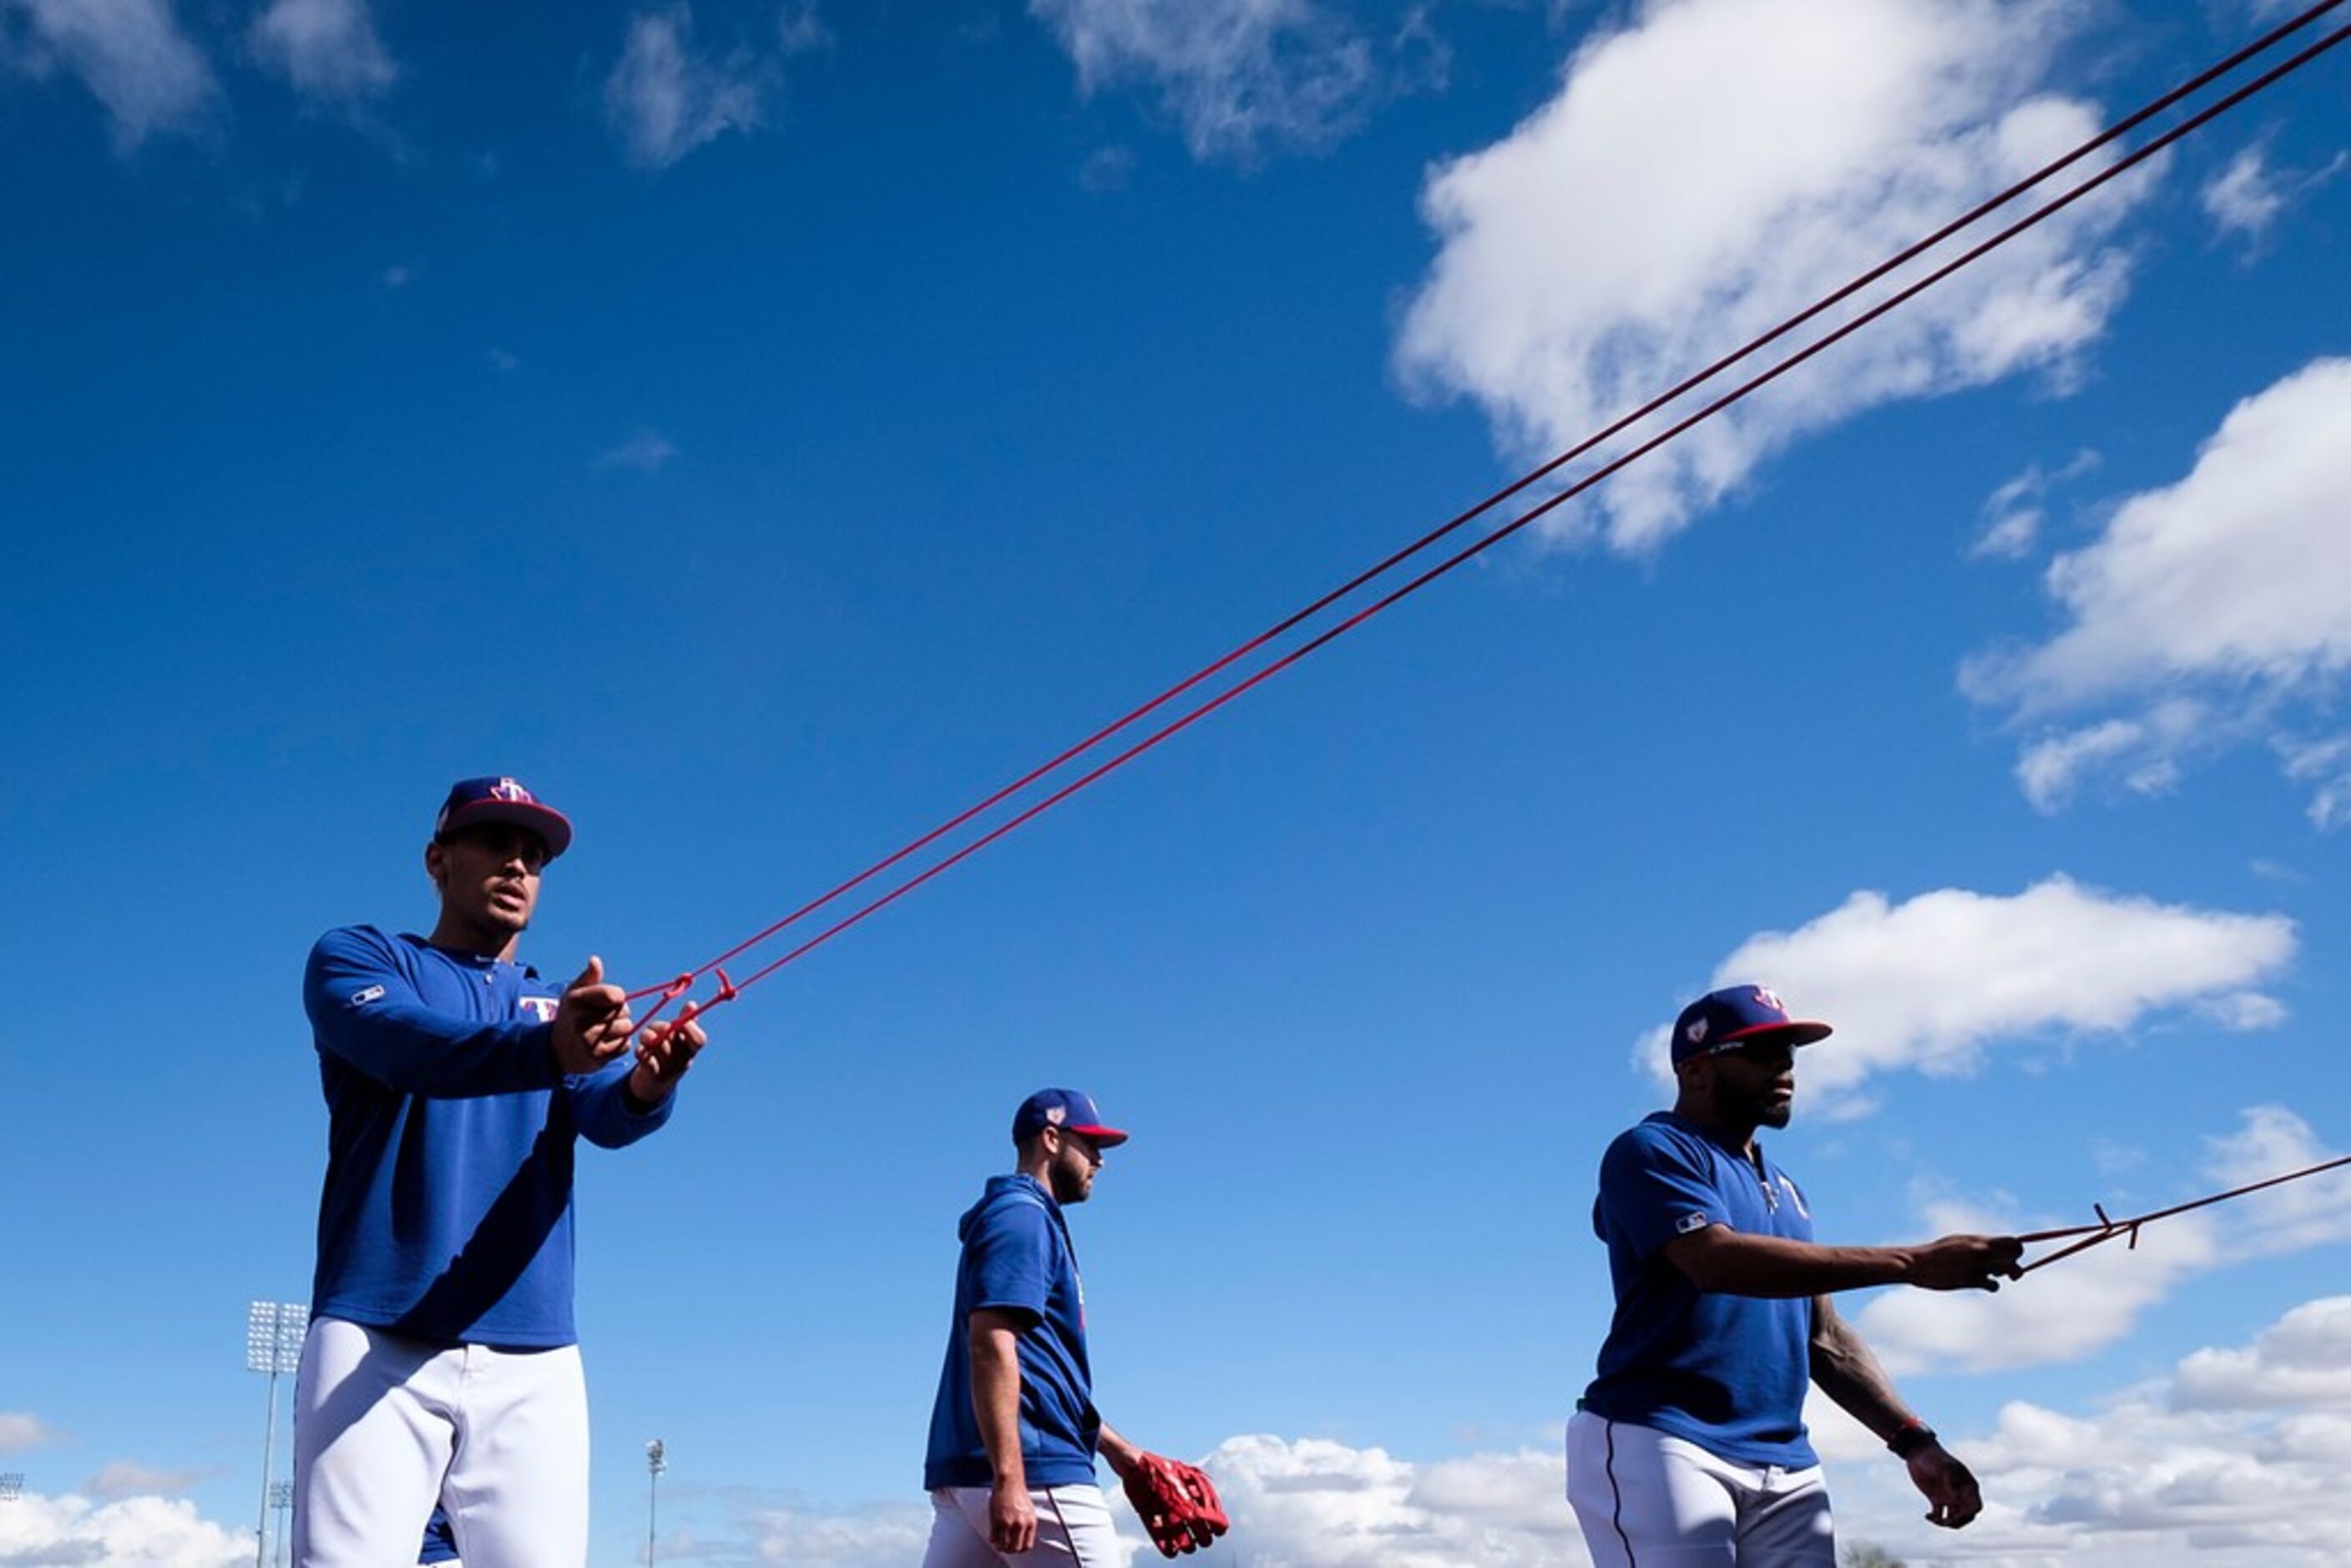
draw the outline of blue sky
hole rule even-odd
[[[525,955],[567,975],[592,951],[633,986],[696,963],[992,789],[1557,449],[2289,13],[2266,0],[1647,0],[1631,4],[1137,0],[496,8],[464,20],[383,0],[0,0],[0,317],[9,774],[0,820],[15,909],[0,958],[20,1019],[0,1155],[10,1209],[0,1316],[0,1561],[251,1559],[265,1387],[240,1364],[246,1302],[305,1295],[325,1124],[297,981],[309,941],[333,924],[430,925],[420,849],[450,779],[515,773],[579,823]],[[918,1556],[921,1445],[946,1322],[956,1215],[1008,1154],[1003,1125],[1029,1089],[1073,1082],[1134,1132],[1077,1218],[1104,1412],[1142,1443],[1210,1462],[1252,1566],[1579,1563],[1557,1440],[1607,1321],[1606,1274],[1586,1218],[1599,1150],[1667,1093],[1648,1062],[1679,1002],[1716,980],[1762,979],[1841,1031],[1804,1058],[1797,1121],[1777,1142],[1832,1239],[1877,1242],[2141,1209],[2341,1153],[2351,642],[2351,314],[2343,287],[2351,92],[2340,50],[1949,286],[1263,686],[722,1010],[670,1131],[582,1166],[580,1303],[595,1416],[597,1563],[642,1559],[645,1439],[664,1439],[664,1561],[886,1564]],[[2351,1521],[2335,1479],[2351,1437],[2351,1186],[2325,1181],[2176,1222],[1977,1301],[1864,1295],[1845,1303],[1913,1400],[1984,1476],[1987,1518],[1931,1541],[1891,1463],[1832,1414],[1819,1422],[1845,1531],[1926,1563],[2325,1563]]]

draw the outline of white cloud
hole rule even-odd
[[[367,0],[272,0],[249,29],[248,44],[256,60],[285,77],[301,96],[323,103],[353,104],[388,92],[399,76],[397,68],[379,37]]]
[[[2203,447],[2185,479],[2125,499],[2097,540],[2051,563],[2044,581],[2067,623],[2037,647],[1978,653],[1961,668],[1960,686],[1977,703],[2010,708],[2013,724],[2042,730],[2026,743],[2019,778],[2037,805],[2053,806],[2084,776],[2099,771],[2165,779],[2193,758],[2267,736],[2287,758],[2289,775],[2315,787],[2311,816],[2323,828],[2351,816],[2351,769],[2333,743],[2293,739],[2291,716],[2300,706],[2321,712],[2351,659],[2351,531],[2341,527],[2341,498],[2351,492],[2351,359],[2319,359],[2235,406]]]
[[[1395,360],[1409,389],[1479,401],[1514,460],[1551,455],[2092,134],[2093,107],[2038,92],[2060,35],[2082,8],[2049,0],[1646,0],[1633,26],[1590,40],[1569,61],[1561,92],[1499,143],[1437,169],[1422,200],[1442,247],[1403,323]],[[1555,515],[1554,533],[1601,528],[1620,550],[1650,549],[1742,482],[1767,455],[1868,408],[2038,370],[2064,380],[2125,295],[2127,263],[2107,239],[2145,187],[2136,177],[2119,181],[1881,319],[1814,362],[1617,476],[1594,494],[1600,523]]]
[[[1137,161],[1133,150],[1121,144],[1100,148],[1087,157],[1080,170],[1079,184],[1090,193],[1102,193],[1125,188]]]
[[[2052,1265],[2052,1271],[2005,1283],[1999,1292],[1887,1291],[1872,1299],[1855,1313],[1855,1323],[1890,1371],[1897,1375],[1933,1370],[1986,1371],[2077,1361],[2129,1335],[2145,1310],[2167,1299],[2184,1280],[2214,1267],[2221,1253],[2210,1221],[2191,1213],[2146,1228],[2136,1249],[2117,1238]],[[2021,1228],[2010,1217],[1945,1205],[1927,1215],[1926,1234],[2002,1234]]]
[[[2180,1363],[2171,1393],[2174,1408],[2187,1410],[2324,1409],[2351,1413],[2351,1295],[2309,1301],[2293,1310],[2246,1347],[2199,1350]]]
[[[2273,744],[2283,758],[2287,779],[2312,786],[2312,797],[2305,811],[2314,825],[2325,831],[2351,823],[2351,733],[2314,740],[2286,734],[2273,737]]]
[[[643,168],[663,169],[729,131],[750,131],[765,124],[768,100],[778,79],[773,63],[742,47],[725,55],[697,55],[693,47],[691,8],[682,3],[657,12],[642,13],[632,19],[627,44],[605,84],[605,109],[631,162]]]
[[[2227,167],[2202,186],[2199,198],[2207,216],[2222,234],[2259,239],[2284,209],[2285,200],[2267,162],[2264,150],[2257,145],[2241,149]]]
[[[651,430],[638,430],[619,444],[599,454],[592,466],[599,470],[626,468],[648,475],[654,474],[678,455],[678,449],[668,439]]]
[[[2232,1256],[2264,1256],[2351,1241],[2351,1167],[2303,1178],[2232,1202],[2234,1223],[2227,1235]],[[2246,1111],[2239,1133],[2211,1141],[2205,1169],[2210,1179],[2223,1188],[2244,1186],[2340,1159],[2341,1152],[2326,1147],[2304,1120],[2281,1106],[2260,1106]]]
[[[1977,559],[2017,559],[2030,553],[2037,542],[2045,523],[2045,505],[2051,490],[2093,471],[2102,460],[2095,452],[2085,449],[2053,474],[2036,464],[1999,486],[1981,507],[1982,526],[1969,552]]]
[[[2292,1311],[2247,1347],[2203,1349],[2184,1359],[2171,1376],[2123,1393],[2089,1417],[2070,1418],[2021,1402],[2006,1407],[1995,1433],[1959,1450],[2005,1505],[1981,1544],[1989,1549],[2072,1549],[2108,1561],[2162,1565],[2195,1560],[2293,1568],[2341,1563],[2346,1520],[2339,1477],[2351,1454],[2351,1420],[2344,1414],[2351,1385],[2351,1298],[2315,1300]]]
[[[1802,1092],[1846,1096],[1874,1072],[1912,1069],[1937,1074],[1969,1071],[1997,1045],[2022,1043],[2053,1031],[2120,1031],[2163,1009],[2235,998],[2281,972],[2296,950],[2294,924],[2284,917],[2213,911],[2099,892],[2059,875],[2010,896],[1942,888],[1895,904],[1879,892],[1855,892],[1843,905],[1790,933],[1762,933],[1747,940],[1715,967],[1711,986],[1753,981],[1771,985],[1798,1014],[1826,1019],[1838,1033],[1799,1055]],[[1638,1055],[1663,1081],[1670,1079],[1663,1022],[1639,1041]]]
[[[1899,1373],[1933,1369],[1991,1370],[2079,1360],[2129,1335],[2143,1311],[2167,1299],[2186,1279],[2241,1261],[2351,1240],[2351,1171],[2335,1170],[2229,1200],[2225,1223],[2210,1209],[2190,1209],[2116,1235],[2050,1265],[2063,1273],[2029,1274],[1995,1293],[1890,1291],[1868,1300],[1855,1320],[1890,1370]],[[2198,1177],[2216,1193],[2307,1169],[2335,1158],[2303,1119],[2279,1106],[2247,1109],[2236,1133],[2209,1140]],[[1922,1218],[1922,1234],[2001,1234],[2095,1222],[2089,1215],[2021,1222],[2015,1215],[1949,1204],[1931,1207]],[[2197,1362],[2204,1390],[2225,1362]],[[2047,1258],[2070,1242],[2062,1239],[2032,1248],[2030,1258]],[[2280,1354],[2305,1343],[2289,1335],[2279,1342]],[[2151,1204],[2141,1214],[2171,1207]]]
[[[2158,703],[2136,718],[2109,718],[2074,729],[2049,734],[2029,744],[2020,755],[2014,773],[2030,804],[2046,815],[2064,810],[2086,779],[2108,777],[2134,794],[2151,796],[2168,792],[2179,781],[2180,757],[2212,745],[2222,733],[2219,721],[2203,705],[2184,699]]]
[[[0,1507],[0,1563],[138,1563],[158,1568],[231,1568],[252,1560],[256,1545],[251,1538],[202,1518],[187,1500],[150,1496],[131,1497],[96,1505],[78,1495],[50,1497],[29,1492]]]
[[[2257,144],[2241,150],[2226,168],[2205,183],[2199,193],[2201,206],[2221,237],[2241,239],[2258,247],[2293,202],[2351,166],[2351,153],[2339,152],[2322,168],[2312,172],[2271,167],[2264,146]]]
[[[866,1568],[876,1563],[914,1563],[920,1560],[929,1535],[931,1510],[926,1504],[895,1503],[831,1512],[795,1507],[760,1511],[752,1529],[752,1550],[759,1562],[793,1564],[795,1568]],[[664,1551],[664,1558],[692,1560],[689,1552]]]
[[[60,1440],[60,1434],[48,1427],[36,1416],[28,1412],[0,1412],[0,1453],[17,1452]]]
[[[1564,1465],[1558,1450],[1477,1455],[1425,1465],[1397,1458],[1380,1448],[1355,1448],[1329,1439],[1255,1435],[1230,1437],[1202,1461],[1216,1481],[1234,1524],[1230,1545],[1244,1547],[1252,1568],[1532,1568],[1589,1562],[1564,1496]]]
[[[798,0],[784,5],[778,18],[778,37],[779,47],[787,56],[829,49],[836,41],[833,34],[820,16],[815,0]]]
[[[1356,124],[1380,84],[1371,43],[1316,0],[1029,0],[1031,14],[1053,32],[1077,68],[1081,91],[1089,94],[1134,80],[1155,86],[1196,158],[1248,161],[1274,144],[1320,147]]]
[[[129,1500],[145,1494],[178,1494],[202,1477],[202,1472],[160,1470],[127,1459],[110,1462],[84,1484],[82,1490],[100,1499],[110,1500]]]
[[[180,28],[171,0],[0,0],[0,13],[17,12],[29,26],[28,52],[20,63],[40,76],[62,63],[110,112],[117,148],[128,152],[156,131],[193,127],[216,94],[216,82],[204,54]]]

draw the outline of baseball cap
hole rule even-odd
[[[563,853],[572,839],[572,826],[561,813],[541,802],[526,788],[511,777],[492,776],[460,780],[452,787],[436,821],[434,838],[437,841],[472,828],[491,823],[508,823],[522,826],[538,834],[546,844],[549,861]]]
[[[1781,998],[1770,989],[1756,985],[1741,985],[1712,991],[1687,1006],[1675,1021],[1670,1056],[1674,1066],[1764,1039],[1783,1040],[1792,1047],[1817,1041],[1834,1032],[1828,1023],[1792,1019]]]
[[[1130,1134],[1103,1124],[1093,1098],[1080,1091],[1050,1087],[1037,1092],[1023,1101],[1013,1118],[1012,1135],[1016,1143],[1023,1141],[1050,1124],[1080,1134],[1105,1148],[1127,1142]]]

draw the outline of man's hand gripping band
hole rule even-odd
[[[1206,1547],[1228,1531],[1228,1521],[1210,1477],[1196,1467],[1144,1451],[1123,1478],[1125,1494],[1162,1556],[1170,1558]]]

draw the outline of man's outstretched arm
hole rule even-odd
[[[1877,1285],[1904,1284],[1934,1291],[1997,1290],[2000,1278],[2016,1278],[2022,1245],[2013,1238],[1954,1235],[1914,1246],[1874,1247],[1832,1246],[1774,1237],[1742,1234],[1720,1224],[1710,1224],[1665,1243],[1660,1254],[1702,1291],[1766,1298],[1793,1299]]]

